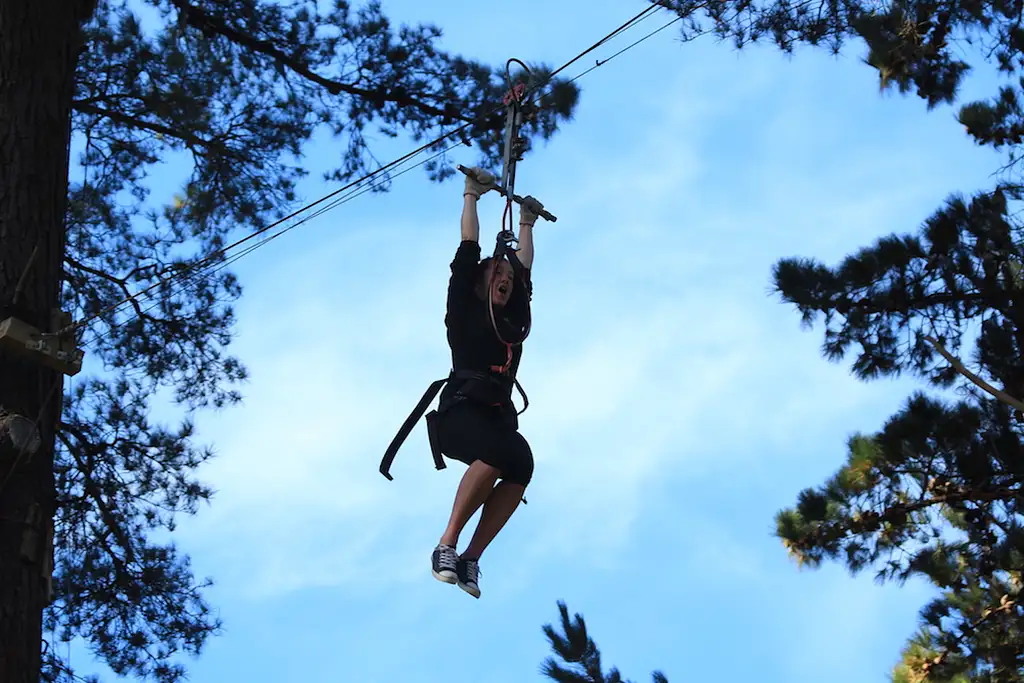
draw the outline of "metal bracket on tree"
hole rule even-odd
[[[73,376],[81,371],[84,352],[77,345],[74,333],[44,332],[16,317],[8,317],[0,322],[0,349],[54,369],[68,376]],[[61,331],[70,328],[72,321],[71,316],[65,312],[55,309],[51,313],[51,329]]]

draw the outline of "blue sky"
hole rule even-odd
[[[280,238],[236,264],[245,287],[234,349],[252,371],[243,406],[199,417],[200,437],[220,454],[201,474],[217,491],[213,504],[182,524],[176,537],[199,573],[218,581],[209,594],[227,628],[190,667],[193,683],[380,681],[470,683],[540,682],[539,666],[549,652],[540,626],[557,619],[557,599],[583,613],[606,661],[639,683],[660,668],[673,683],[701,680],[856,683],[886,680],[929,592],[924,586],[880,587],[837,566],[801,572],[773,537],[773,514],[840,466],[850,433],[875,430],[918,385],[913,379],[864,383],[820,357],[821,329],[801,330],[798,314],[769,295],[771,265],[784,256],[805,255],[831,262],[887,233],[914,230],[950,192],[988,187],[997,159],[968,140],[948,107],[929,113],[918,99],[879,95],[875,72],[861,63],[859,45],[837,58],[805,49],[789,59],[768,48],[739,51],[705,38],[682,46],[671,28],[582,79],[583,96],[575,120],[519,166],[517,188],[540,198],[560,219],[537,228],[533,327],[519,375],[532,401],[520,424],[538,460],[529,498],[482,560],[482,600],[431,579],[428,557],[445,524],[461,467],[434,472],[421,425],[402,449],[389,483],[376,471],[381,453],[428,383],[448,372],[443,316],[449,262],[457,245],[462,180],[437,186],[415,171],[398,179],[387,195],[365,195]],[[383,5],[395,21],[433,21],[445,29],[444,48],[497,64],[511,56],[558,65],[645,6],[637,2],[420,3],[404,0]],[[309,147],[309,166],[327,169],[343,148],[326,138]],[[480,203],[483,240],[499,228],[501,202],[491,194]],[[604,58],[667,18],[659,15],[594,55]],[[334,190],[314,173],[303,189],[307,200]],[[382,139],[378,158],[390,158],[411,147]],[[74,657],[81,674],[97,670],[82,653]],[[454,161],[472,164],[473,156],[457,150]]]

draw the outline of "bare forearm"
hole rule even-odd
[[[533,225],[528,223],[521,223],[519,227],[519,247],[517,251],[517,255],[521,263],[528,269],[532,269],[534,257]]]
[[[461,237],[463,241],[479,241],[479,234],[480,228],[477,207],[478,198],[469,193],[464,196],[464,203],[461,220]]]

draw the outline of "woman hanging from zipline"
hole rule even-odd
[[[528,442],[518,431],[518,415],[511,396],[522,352],[521,344],[505,340],[522,340],[529,326],[531,289],[530,274],[534,255],[533,228],[537,215],[526,201],[521,208],[516,268],[504,256],[481,258],[477,200],[494,186],[494,176],[475,168],[466,177],[461,223],[461,241],[451,265],[445,322],[452,355],[453,373],[464,377],[476,373],[475,379],[450,381],[442,392],[435,427],[439,450],[448,457],[469,465],[458,487],[450,518],[432,555],[432,574],[440,581],[453,583],[479,599],[479,558],[517,508],[532,477],[535,462]],[[482,505],[480,521],[466,549],[459,555],[457,545],[465,524]]]

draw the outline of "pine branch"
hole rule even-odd
[[[387,91],[383,89],[369,90],[324,77],[314,72],[306,65],[288,55],[269,41],[256,38],[229,26],[219,18],[185,0],[171,0],[172,4],[177,7],[186,24],[204,32],[213,32],[240,46],[272,58],[281,66],[308,80],[321,86],[333,95],[344,93],[370,101],[382,102],[392,102],[402,107],[414,108],[426,114],[450,120],[473,122],[474,118],[464,115],[454,103],[449,103],[442,109],[416,99],[401,89]]]
[[[170,324],[172,321],[155,317],[146,312],[141,306],[137,298],[127,285],[127,278],[119,278],[103,271],[88,266],[65,254],[65,263],[75,268],[96,276],[117,285],[127,299],[132,305],[136,315],[139,319],[146,320],[157,323]],[[136,268],[134,272],[140,270],[140,268]]]
[[[58,436],[76,463],[83,478],[83,486],[87,494],[96,506],[99,516],[110,533],[122,547],[124,554],[124,565],[120,568],[127,574],[127,565],[134,563],[134,553],[132,545],[127,536],[115,518],[114,514],[96,485],[91,475],[92,470],[91,457],[88,466],[83,460],[78,452],[79,448],[87,449],[90,453],[101,452],[100,447],[94,445],[90,448],[82,445],[88,442],[83,433],[66,424],[62,424]],[[78,449],[67,437],[64,431],[72,431],[79,442]],[[108,547],[112,559],[116,564],[123,561]]]
[[[569,667],[563,666],[552,657],[547,657],[542,666],[542,673],[557,683],[626,683],[618,669],[613,667],[606,675],[603,671],[600,652],[593,640],[588,636],[585,621],[579,613],[570,619],[567,607],[563,601],[558,601],[558,606],[560,614],[562,633],[558,633],[549,623],[542,628],[555,654]],[[667,679],[661,671],[652,672],[653,683],[668,683]]]
[[[941,490],[941,494],[919,499],[915,502],[889,505],[881,513],[870,510],[859,513],[855,519],[816,523],[813,529],[792,538],[782,533],[782,541],[789,551],[800,557],[804,548],[826,545],[838,540],[849,534],[863,535],[873,533],[887,524],[899,524],[915,513],[937,506],[943,505],[948,507],[967,502],[981,503],[1016,500],[1024,497],[1021,490],[1007,486],[992,487],[987,490],[980,488],[955,488],[947,482],[935,490]]]
[[[1011,611],[1018,605],[1017,601],[1004,594],[998,607],[986,608],[981,616],[969,624],[965,624],[963,630],[969,632],[974,632],[994,616]],[[924,676],[928,677],[934,669],[941,667],[952,653],[952,648],[946,647],[930,661],[924,662],[922,667]],[[959,644],[963,644],[964,638],[958,635],[956,639]]]
[[[1024,412],[1024,402],[1021,401],[994,387],[966,368],[962,362],[952,354],[936,339],[924,334],[923,339],[931,344],[940,355],[948,361],[955,370],[977,386],[1008,406],[1018,411]]]
[[[94,106],[85,100],[80,100],[72,102],[72,107],[77,111],[107,118],[115,122],[135,129],[148,131],[184,142],[195,153],[214,152],[221,155],[229,155],[229,150],[213,141],[201,137],[188,132],[141,119],[124,113]]]
[[[934,292],[918,297],[906,297],[900,302],[887,301],[871,295],[855,300],[850,297],[845,297],[827,307],[821,305],[816,301],[810,304],[825,311],[829,306],[845,317],[854,311],[863,314],[908,314],[913,312],[936,308],[941,308],[959,304],[983,305],[992,303],[992,297],[979,293],[964,292],[960,293],[942,292]]]

